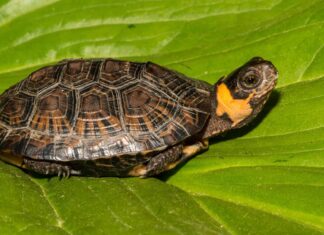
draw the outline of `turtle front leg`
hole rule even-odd
[[[208,139],[204,139],[204,140],[199,141],[194,144],[185,146],[183,149],[182,160],[185,160],[200,152],[204,150],[207,150],[209,146],[209,142]]]
[[[134,176],[138,176],[147,177],[157,175],[163,172],[174,168],[180,163],[185,161],[197,153],[208,148],[208,140],[203,140],[191,145],[186,145],[180,144],[172,147],[152,157],[152,159],[145,165],[141,165],[137,166],[130,171],[128,175]]]
[[[168,170],[168,166],[173,163],[180,159],[183,151],[183,146],[184,145],[181,144],[174,146],[163,151],[154,156],[150,159],[148,163],[135,166],[134,168],[129,171],[128,175],[130,176],[134,176],[147,177],[157,175],[163,172],[164,171]]]
[[[53,176],[58,175],[56,176],[63,177],[63,178],[68,177],[73,174],[73,175],[77,175],[81,174],[77,171],[73,170],[70,166],[66,165],[60,164],[53,162],[42,161],[34,160],[27,158],[23,158],[23,162],[21,167],[25,169],[29,170],[42,175]]]
[[[175,163],[180,159],[183,152],[183,148],[184,148],[182,144],[180,144],[168,149],[154,157],[150,160],[146,167],[146,172],[145,176],[151,176],[156,175],[165,171],[174,168],[172,167],[170,168],[171,165]]]
[[[181,158],[176,161],[171,163],[167,166],[167,170],[173,169],[175,167],[179,164],[186,161],[191,158],[191,157],[204,150],[207,150],[209,146],[209,142],[208,139],[204,139],[204,140],[199,141],[191,145],[185,145],[182,150],[181,157]]]

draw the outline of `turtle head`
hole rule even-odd
[[[216,100],[216,116],[229,124],[226,129],[237,128],[243,126],[249,122],[260,112],[270,95],[276,84],[278,74],[277,70],[271,62],[265,60],[260,57],[254,57],[244,65],[235,70],[227,76],[223,77],[215,84]]]

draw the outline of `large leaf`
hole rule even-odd
[[[14,167],[0,162],[0,234],[22,233],[27,234],[81,234],[85,233],[104,234],[273,234],[324,234],[324,228],[324,69],[323,65],[324,59],[324,2],[303,0],[199,1],[178,0],[162,1],[133,0],[121,1],[102,1],[98,0],[76,1],[1,0],[0,7],[0,86],[1,91],[27,76],[32,70],[65,58],[78,57],[111,57],[142,61],[150,60],[177,70],[189,76],[205,80],[212,83],[253,56],[260,55],[272,61],[279,68],[280,76],[277,90],[272,96],[266,108],[252,125],[214,139],[209,150],[168,174],[164,174],[160,179],[72,178],[66,180],[34,178]]]

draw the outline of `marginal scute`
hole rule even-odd
[[[87,160],[89,159],[87,155],[86,154],[86,147],[83,142],[82,137],[72,135],[74,136],[62,137],[55,141],[55,144],[48,149],[52,151],[56,154],[50,157],[51,159],[59,161],[59,160],[63,161],[76,160]]]
[[[12,130],[9,134],[1,144],[1,150],[5,152],[12,153],[13,155],[17,155],[19,156],[24,155],[30,136],[30,131],[27,129],[20,129],[16,130]]]
[[[24,152],[24,155],[29,156],[33,156],[34,159],[38,159],[41,160],[43,159],[52,160],[49,158],[54,156],[53,147],[52,147],[54,143],[54,138],[55,137],[44,134],[35,132],[31,132],[29,138],[28,143]]]
[[[4,140],[9,131],[9,130],[0,124],[0,147],[1,145],[1,144]]]

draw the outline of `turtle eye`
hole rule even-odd
[[[249,73],[239,78],[239,82],[242,87],[247,89],[251,89],[255,88],[259,85],[261,81],[260,77],[253,73]]]

